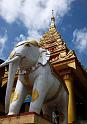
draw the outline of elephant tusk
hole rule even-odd
[[[20,57],[21,56],[15,56],[15,57],[9,60],[8,63],[14,62],[18,60]]]
[[[9,64],[8,61],[9,61],[8,58],[5,62],[0,65],[0,68],[5,66]]]
[[[11,59],[7,59],[5,62],[0,65],[0,68],[5,66],[12,62],[17,61],[20,57],[19,56],[15,56],[15,57]]]

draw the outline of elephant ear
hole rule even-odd
[[[38,63],[42,63],[40,64],[45,65],[48,61],[50,58],[50,52],[48,50],[41,48],[38,50],[40,51],[40,55],[38,61]]]

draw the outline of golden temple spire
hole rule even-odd
[[[50,29],[55,28],[55,19],[54,14],[54,10],[52,10],[52,15],[51,20]]]

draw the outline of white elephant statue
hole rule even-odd
[[[11,53],[9,57],[5,62],[0,65],[0,67],[2,67],[8,64],[9,64],[8,82],[7,85],[5,101],[5,112],[9,114],[7,115],[18,114],[21,106],[27,94],[32,94],[32,100],[30,104],[29,111],[30,112],[35,112],[39,114],[40,114],[41,108],[43,112],[43,115],[47,115],[51,116],[52,113],[55,106],[57,106],[58,110],[62,112],[64,114],[64,118],[63,122],[60,123],[63,124],[67,124],[67,117],[68,99],[68,93],[65,87],[64,86],[58,79],[52,71],[50,64],[49,65],[50,52],[47,50],[39,47],[37,42],[33,40],[31,41],[23,41],[18,43]],[[13,85],[15,74],[18,68],[19,71],[18,78],[14,94],[12,101],[10,101],[11,93]]]

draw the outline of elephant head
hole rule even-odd
[[[38,43],[35,41],[21,41],[23,42],[19,42],[10,54],[10,55],[6,61],[0,65],[0,68],[9,64],[8,82],[7,85],[5,100],[5,111],[7,114],[9,110],[10,98],[12,89],[15,75],[16,72],[18,67],[20,68],[18,69],[25,68],[23,69],[27,68],[31,68],[29,67],[36,65],[34,64],[41,63],[43,65],[45,65],[49,59],[50,57],[50,53],[49,51],[39,47]]]

